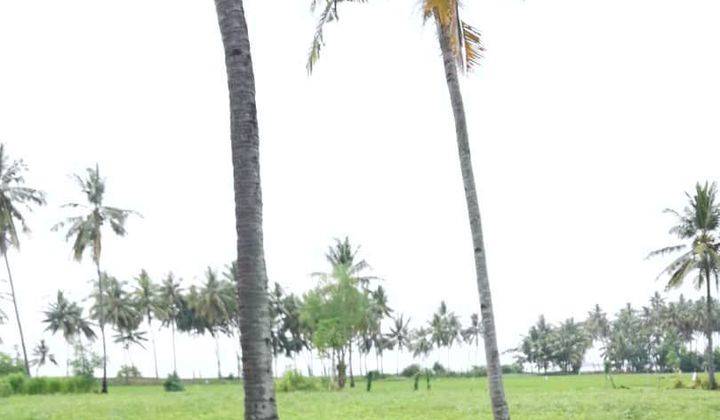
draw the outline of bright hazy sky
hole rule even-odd
[[[612,313],[628,302],[639,305],[663,285],[654,280],[664,261],[645,261],[648,251],[672,243],[666,232],[671,221],[661,209],[684,206],[684,193],[698,180],[717,180],[720,151],[720,60],[717,53],[719,3],[712,0],[526,0],[465,1],[464,18],[481,29],[487,51],[481,66],[463,82],[501,351],[514,346],[541,312],[555,323],[571,316],[581,318],[596,302]],[[0,6],[0,138],[12,155],[30,164],[28,183],[48,192],[48,206],[28,216],[34,233],[23,239],[22,251],[9,254],[29,347],[45,337],[62,362],[66,351],[62,339],[43,332],[42,313],[59,288],[75,299],[85,299],[93,273],[91,262],[75,263],[61,235],[48,229],[68,213],[58,206],[81,198],[69,175],[98,162],[107,181],[107,204],[139,210],[145,218],[129,221],[127,238],[106,240],[102,265],[113,275],[129,280],[145,267],[157,281],[171,270],[188,284],[199,282],[206,266],[221,267],[232,259],[235,251],[227,91],[223,56],[213,1],[174,0],[105,2],[94,0],[2,0]],[[265,247],[270,281],[300,293],[313,285],[309,272],[327,269],[323,254],[333,238],[349,235],[384,282],[394,309],[411,316],[414,327],[427,320],[442,299],[465,320],[479,309],[470,239],[447,91],[432,26],[423,27],[417,0],[374,0],[365,5],[342,7],[340,22],[327,28],[327,45],[314,75],[308,78],[304,66],[315,22],[306,0],[245,0],[257,83],[265,219]],[[214,345],[210,337],[178,340],[179,373],[184,376],[215,374]],[[169,333],[158,333],[161,376],[171,370]],[[235,371],[235,338],[221,342],[224,373]],[[145,376],[153,374],[151,353],[137,350],[131,354]],[[6,353],[18,342],[13,321],[0,328]],[[111,345],[109,374],[128,361],[118,346]],[[466,350],[455,350],[451,367],[460,368],[468,358]],[[384,365],[395,370],[395,356],[391,353]],[[62,367],[42,370],[49,375],[65,372]]]

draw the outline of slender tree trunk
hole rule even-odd
[[[234,180],[238,270],[236,279],[239,298],[239,310],[243,361],[245,420],[263,420],[278,419],[272,370],[269,309],[267,290],[267,278],[263,246],[262,215],[262,201],[259,159],[259,140],[255,93],[255,86],[248,31],[242,0],[215,0],[217,15],[224,48],[230,100],[230,117],[231,145]]]
[[[215,341],[217,365],[218,373],[218,379],[222,379],[221,366],[220,355],[219,340],[216,334],[212,334]]]
[[[5,262],[8,275],[8,280],[11,288],[11,292],[14,309],[16,317],[16,320],[19,332],[23,354],[24,359],[25,371],[28,376],[31,376],[25,341],[19,313],[17,303],[13,280],[7,254],[7,250],[3,254]]]
[[[103,358],[102,362],[103,366],[103,375],[102,380],[101,393],[108,394],[107,375],[107,365],[106,342],[104,326],[105,322],[104,292],[99,261],[95,261],[98,279],[99,299],[100,315],[99,324],[101,332],[103,354]]]
[[[150,329],[151,334],[151,338],[153,350],[154,365],[155,375],[156,380],[159,379],[158,367],[157,358],[156,348],[155,333],[153,329],[152,324],[151,318],[148,318],[149,329]]]
[[[713,349],[712,330],[712,304],[710,280],[711,276],[709,270],[706,270],[706,290],[707,294],[706,307],[706,334],[707,338],[706,361],[708,370],[709,382],[709,389],[714,390],[716,387]]]
[[[350,387],[353,388],[355,387],[355,382],[353,373],[352,352],[352,341],[350,341],[349,348],[349,367],[350,383]]]
[[[175,319],[171,319],[171,333],[172,341],[173,363],[173,373],[177,375],[176,358],[175,334]]]
[[[472,165],[465,113],[458,77],[458,73],[455,62],[449,36],[437,21],[439,43],[441,48],[447,84],[449,91],[455,123],[458,151],[469,219],[471,231],[482,320],[488,376],[489,391],[494,419],[508,419],[510,415],[505,397],[494,319],[490,287],[489,283],[480,213]]]

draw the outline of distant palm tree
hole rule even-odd
[[[44,312],[46,318],[43,322],[47,324],[46,331],[50,331],[53,335],[60,331],[68,345],[72,345],[75,340],[81,341],[83,336],[89,340],[93,340],[97,337],[88,320],[83,317],[83,310],[77,303],[67,300],[62,291],[58,290],[57,294],[56,301],[51,303],[47,311]],[[68,376],[69,362],[69,355],[66,364],[66,376]]]
[[[136,279],[136,284],[134,292],[134,300],[138,310],[145,315],[151,335],[151,341],[153,352],[155,376],[157,380],[159,378],[155,338],[154,330],[152,325],[153,315],[158,313],[161,309],[158,299],[159,289],[157,285],[152,280],[145,270],[141,270],[140,274]]]
[[[36,377],[38,374],[39,368],[45,365],[49,360],[52,364],[57,365],[57,362],[54,355],[49,353],[50,349],[46,344],[44,338],[33,350],[33,357],[32,363],[36,368]]]
[[[30,232],[21,210],[32,210],[33,205],[41,206],[45,204],[45,197],[43,192],[25,186],[24,173],[28,169],[22,160],[11,160],[5,152],[4,144],[0,144],[0,249],[5,261],[14,309],[22,347],[26,374],[30,376],[30,366],[19,312],[14,284],[7,253],[10,247],[20,248],[18,225],[21,232]]]
[[[678,223],[670,229],[670,233],[688,242],[684,244],[666,247],[653,252],[649,256],[663,255],[676,252],[683,251],[661,274],[670,276],[666,288],[676,288],[682,285],[686,277],[693,275],[694,284],[697,289],[706,288],[706,300],[705,331],[707,340],[706,359],[709,379],[710,389],[716,389],[715,372],[713,353],[711,279],[718,285],[718,272],[720,268],[720,256],[717,251],[720,246],[717,235],[720,224],[720,209],[716,200],[716,185],[706,183],[702,185],[697,183],[694,195],[686,194],[689,202],[682,213],[669,209],[665,211],[677,217]]]
[[[421,328],[420,329],[413,331],[412,335],[410,348],[411,348],[414,357],[422,357],[424,366],[427,358],[433,347],[432,332],[429,328]]]
[[[75,174],[74,178],[85,197],[87,204],[69,203],[63,206],[87,212],[80,216],[74,216],[54,226],[52,230],[60,230],[67,226],[66,240],[73,240],[73,256],[76,261],[81,262],[86,249],[90,248],[92,259],[96,267],[99,303],[100,308],[104,306],[102,300],[104,296],[103,285],[100,266],[102,246],[102,228],[108,225],[115,234],[121,237],[125,236],[127,232],[125,226],[128,216],[136,213],[132,211],[104,205],[105,179],[101,177],[98,164],[95,168],[87,168],[85,177]],[[98,318],[103,346],[103,366],[102,393],[107,393],[107,355],[105,337],[105,314],[101,311]]]
[[[160,285],[158,293],[163,325],[168,325],[171,327],[172,341],[173,373],[177,373],[175,337],[175,332],[177,325],[178,318],[183,305],[183,301],[181,285],[181,280],[176,281],[172,272],[170,272]]]
[[[398,317],[393,318],[393,324],[390,328],[388,336],[397,350],[396,353],[397,358],[396,363],[396,375],[399,375],[399,357],[402,350],[408,346],[410,342],[410,334],[409,327],[410,319],[405,319],[403,314]]]
[[[262,197],[260,177],[259,138],[254,74],[251,55],[248,29],[242,0],[214,0],[224,49],[230,104],[230,132],[233,170],[234,178],[237,262],[238,306],[240,313],[242,351],[244,360],[243,366],[245,419],[273,420],[278,418],[272,367],[272,356],[269,342],[270,326],[267,287],[268,283],[263,246]]]
[[[486,252],[470,151],[467,123],[458,75],[458,71],[469,71],[478,64],[483,49],[481,45],[479,32],[460,18],[460,0],[421,0],[424,21],[433,20],[436,26],[439,44],[442,55],[446,81],[455,122],[456,140],[470,226],[477,281],[482,319],[489,387],[488,386],[494,419],[509,419],[509,411],[505,397],[488,274],[486,259]],[[354,0],[326,0],[317,25],[306,67],[310,73],[318,59],[324,42],[323,29],[325,24],[338,20],[337,4],[344,2],[354,2]],[[311,0],[312,8],[323,2],[319,0]]]
[[[473,313],[470,318],[470,324],[467,328],[463,329],[461,334],[464,341],[468,344],[475,346],[475,358],[478,359],[480,339],[482,335],[482,325],[480,321],[478,313]]]
[[[227,295],[223,289],[223,284],[218,279],[216,272],[212,268],[207,267],[205,282],[200,290],[200,299],[197,310],[207,323],[207,329],[215,341],[218,373],[218,378],[222,379],[219,344],[219,339],[218,335],[221,330],[227,328],[231,320],[229,308],[232,306],[231,300],[234,299],[234,295]]]

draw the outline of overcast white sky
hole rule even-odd
[[[654,280],[664,261],[644,261],[648,251],[671,243],[663,208],[684,206],[684,193],[698,180],[717,180],[720,145],[720,59],[717,53],[719,3],[711,0],[542,0],[466,1],[465,19],[481,29],[487,51],[481,66],[463,84],[484,226],[500,347],[512,348],[541,312],[554,322],[573,316],[580,319],[596,302],[612,313],[628,302],[640,305],[662,285]],[[213,3],[209,1],[1,0],[0,5],[0,138],[14,157],[23,157],[31,167],[27,182],[48,192],[48,205],[28,217],[34,234],[23,239],[22,252],[9,254],[29,346],[45,337],[63,361],[64,342],[43,332],[42,311],[60,288],[77,300],[86,297],[93,270],[90,262],[73,263],[68,243],[48,229],[66,214],[59,205],[81,198],[68,175],[98,162],[108,181],[107,203],[140,211],[145,218],[130,221],[128,238],[105,242],[103,268],[122,279],[130,279],[145,267],[157,281],[171,269],[188,283],[199,282],[206,266],[221,267],[234,257],[234,227],[225,67]],[[304,65],[315,21],[305,0],[245,0],[257,83],[265,212],[265,242],[269,279],[299,293],[314,285],[308,273],[326,268],[323,253],[334,237],[349,235],[384,281],[393,308],[412,317],[414,326],[425,321],[443,298],[464,320],[479,309],[467,219],[455,146],[453,122],[433,28],[422,26],[417,0],[375,0],[365,5],[341,8],[341,24],[328,27],[326,48],[314,75],[308,78]],[[178,363],[181,376],[216,373],[212,339],[179,339]],[[161,376],[171,369],[169,333],[158,335]],[[235,370],[234,339],[223,340],[223,371]],[[152,375],[150,352],[134,351],[133,360],[145,375]],[[0,327],[5,352],[18,340],[13,322]],[[117,346],[111,346],[110,374],[127,360]],[[452,367],[460,367],[468,357],[458,350]],[[65,368],[45,368],[44,373],[63,373]],[[393,355],[385,367],[395,367]]]

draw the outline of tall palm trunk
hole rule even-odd
[[[151,340],[153,349],[154,365],[155,375],[156,379],[159,379],[156,348],[155,333],[152,326],[152,321],[150,317],[148,317],[148,321],[149,327],[151,334]]]
[[[103,353],[103,358],[102,362],[103,366],[103,376],[102,380],[101,393],[108,394],[107,377],[107,365],[106,342],[104,326],[105,322],[104,292],[99,261],[95,261],[98,279],[99,299],[100,314],[99,325],[101,333]]]
[[[212,335],[215,341],[215,348],[217,364],[218,374],[218,379],[222,379],[221,366],[220,354],[219,339],[216,333],[212,334]]]
[[[175,335],[175,319],[171,319],[171,333],[172,341],[173,363],[173,374],[177,374],[176,356]]]
[[[8,280],[11,288],[11,292],[14,309],[21,342],[21,345],[23,353],[25,369],[26,374],[30,377],[30,369],[27,354],[25,341],[16,299],[14,284],[11,272],[7,255],[7,250],[3,254],[6,266],[8,276]]]
[[[465,113],[453,51],[449,36],[437,21],[438,35],[455,122],[458,151],[471,231],[482,319],[489,387],[488,388],[491,400],[494,419],[509,419],[509,412],[505,397],[499,354],[497,343],[491,295],[488,277],[480,213],[472,166]]]
[[[242,0],[215,0],[218,20],[224,48],[230,100],[231,144],[234,181],[237,242],[237,281],[243,364],[245,420],[261,420],[278,419],[272,370],[269,306],[267,291],[267,278],[263,246],[262,215],[262,201],[259,160],[259,139],[255,95],[255,85],[248,31]]]
[[[706,277],[705,279],[707,296],[706,297],[706,324],[705,326],[707,339],[706,360],[708,370],[709,382],[709,389],[716,389],[714,360],[713,356],[712,317],[712,304],[710,280],[711,275],[710,270],[706,270]]]

